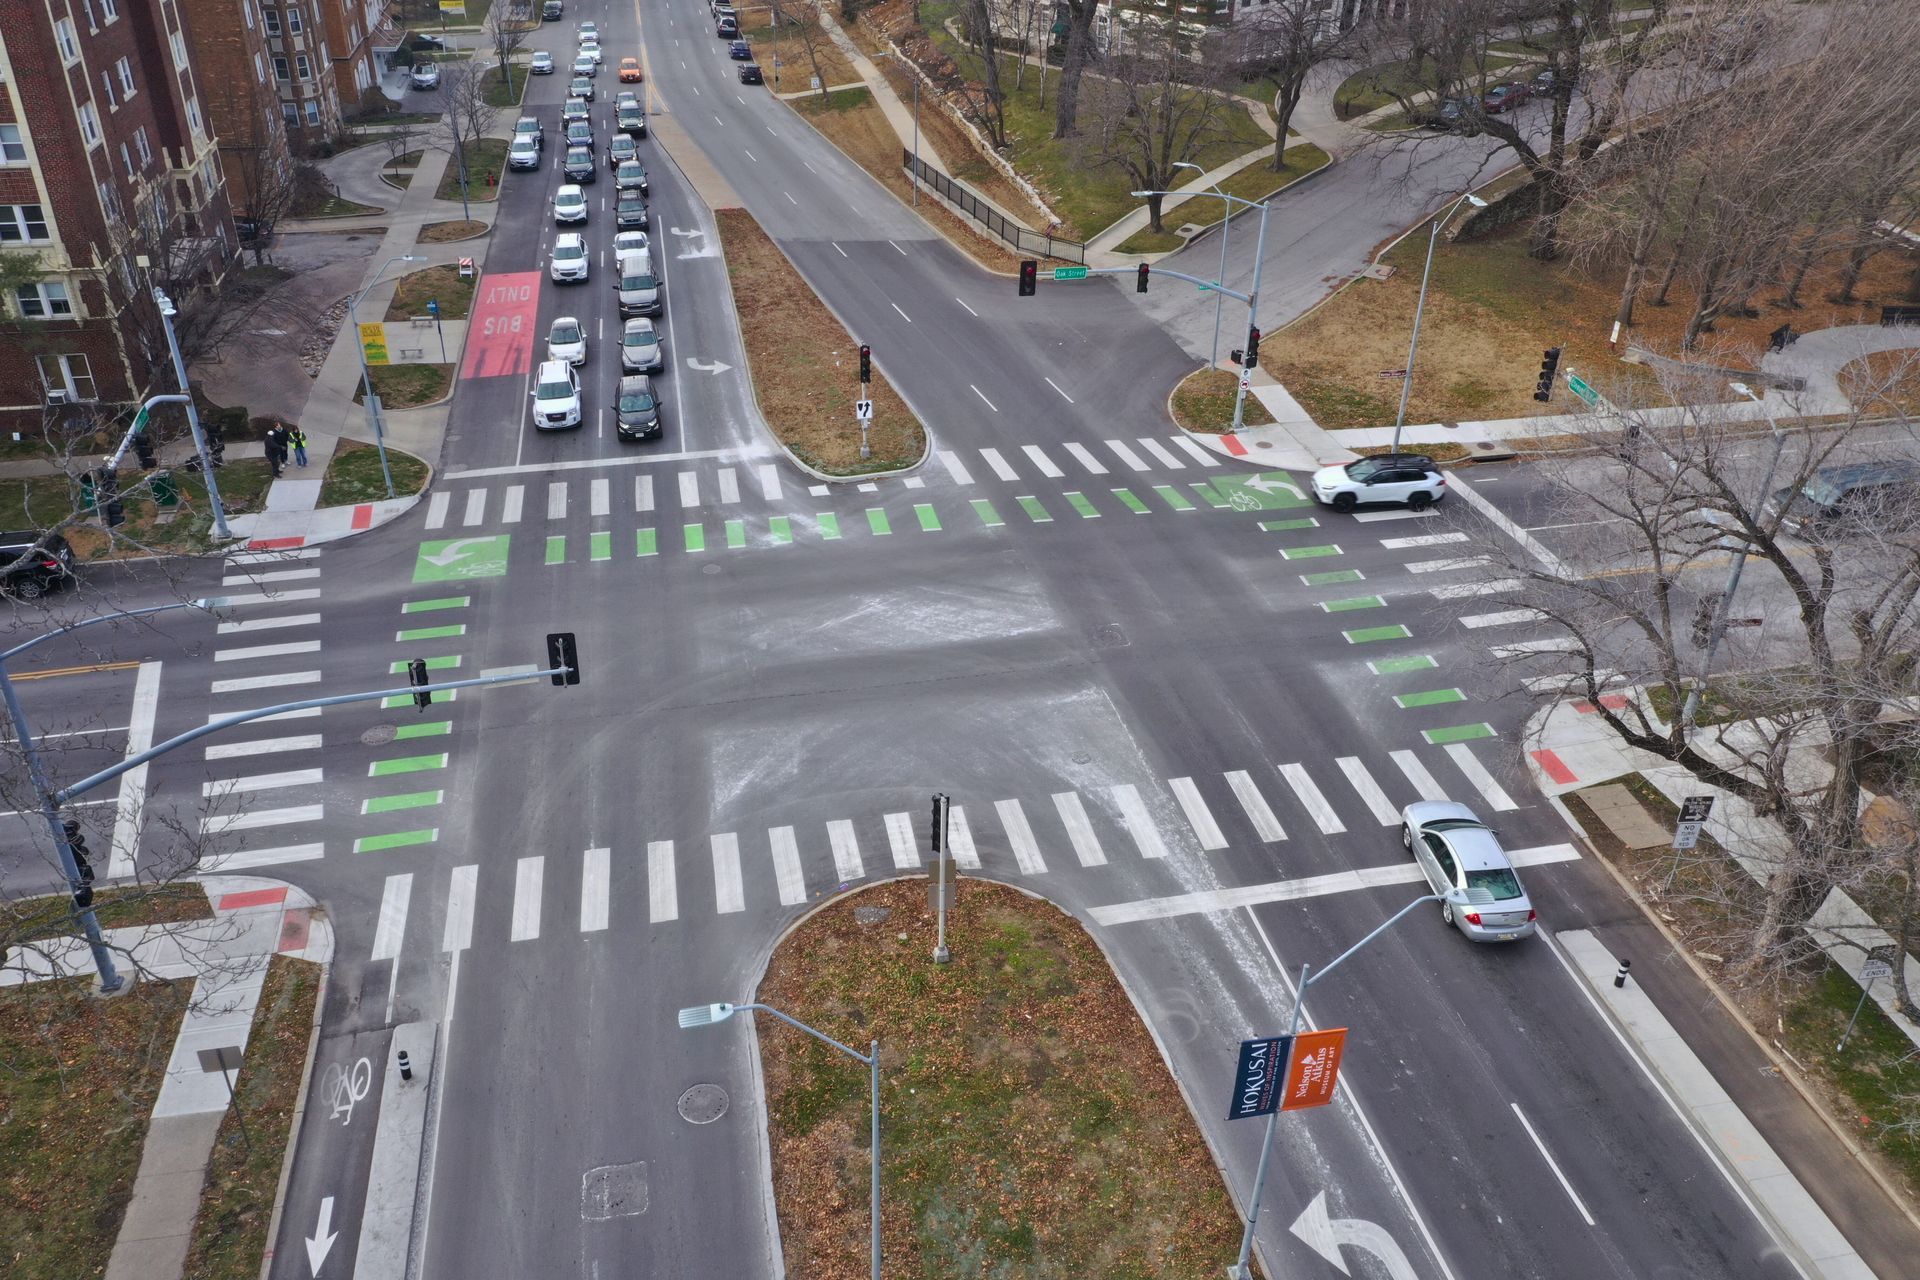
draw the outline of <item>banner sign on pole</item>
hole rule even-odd
[[[1333,1100],[1347,1028],[1337,1028],[1299,1034],[1288,1067],[1285,1092],[1279,1108],[1283,1111],[1292,1111],[1325,1105]]]
[[[1280,1076],[1284,1069],[1290,1037],[1279,1036],[1242,1041],[1228,1120],[1268,1115],[1278,1109]]]

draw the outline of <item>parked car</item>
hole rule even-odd
[[[615,181],[616,189],[621,191],[636,190],[646,195],[649,190],[647,174],[643,164],[638,159],[622,163],[615,171]]]
[[[764,84],[764,79],[760,66],[754,62],[747,62],[741,64],[738,68],[739,81],[743,84]]]
[[[650,216],[645,197],[641,192],[630,190],[619,193],[615,208],[615,222],[617,228],[645,228],[650,225]]]
[[[411,37],[413,47],[424,47],[442,51],[447,47],[444,39],[440,35],[424,32],[412,32]]]
[[[587,222],[589,214],[588,205],[584,192],[578,184],[568,183],[557,188],[552,201],[553,216],[556,224],[575,224]]]
[[[569,125],[575,122],[586,122],[590,120],[590,109],[585,98],[581,96],[571,96],[564,100],[561,114],[563,125]]]
[[[618,437],[622,440],[639,440],[657,438],[662,434],[663,427],[658,404],[649,378],[644,375],[621,376],[618,383],[616,397],[616,425]]]
[[[1314,473],[1310,481],[1314,498],[1338,511],[1350,511],[1362,504],[1403,503],[1415,511],[1425,510],[1445,495],[1446,478],[1436,463],[1427,455],[1400,453],[1364,457],[1348,465],[1328,467]]]
[[[642,70],[639,60],[634,57],[623,57],[620,62],[617,76],[622,83],[639,83],[642,79]]]
[[[39,599],[50,591],[70,585],[77,580],[72,568],[73,553],[65,538],[57,532],[29,531],[0,532],[0,591],[21,600]]]
[[[576,98],[585,102],[593,102],[596,96],[594,79],[584,76],[573,76],[570,81],[568,93],[572,98]]]
[[[543,49],[532,53],[529,65],[530,74],[541,75],[551,75],[555,69],[555,64],[552,53]]]
[[[1471,135],[1479,132],[1479,127],[1474,122],[1469,108],[1471,104],[1467,100],[1451,98],[1443,101],[1427,110],[1420,122],[1428,129]]]
[[[1823,539],[1869,529],[1912,531],[1920,516],[1920,465],[1903,459],[1882,462],[1832,465],[1820,468],[1800,486],[1778,489],[1767,499],[1766,514],[1780,517],[1783,526],[1803,537]]]
[[[544,0],[542,11],[542,21],[552,21],[561,18],[564,12],[563,0]]]
[[[567,182],[578,184],[594,184],[597,180],[597,171],[592,150],[584,147],[570,146],[563,157],[562,172]]]
[[[646,113],[638,105],[618,108],[616,115],[616,126],[620,132],[636,138],[646,137],[647,133]]]
[[[1518,81],[1492,87],[1482,95],[1481,106],[1489,114],[1501,114],[1529,100],[1532,95],[1529,83]]]
[[[608,168],[616,171],[621,163],[636,159],[638,155],[638,147],[634,138],[624,133],[616,133],[610,140],[607,156]]]
[[[531,137],[538,146],[544,146],[544,129],[538,118],[528,115],[519,117],[515,126],[514,134],[515,138],[526,137]]]
[[[653,319],[636,317],[624,322],[621,340],[621,360],[623,370],[630,373],[659,371],[664,367],[663,347]]]
[[[648,252],[623,253],[617,261],[618,276],[616,286],[618,310],[622,316],[658,316],[663,308],[663,289]]]
[[[1539,73],[1528,82],[1533,94],[1537,97],[1552,96],[1562,84],[1577,84],[1575,77],[1568,75],[1563,75],[1550,68]]]
[[[716,37],[731,40],[737,37],[739,33],[737,21],[733,16],[723,16],[716,21]]]
[[[551,322],[547,343],[548,361],[561,360],[575,367],[584,364],[587,358],[587,339],[583,328],[577,318],[570,316],[558,316]]]
[[[590,124],[583,120],[568,121],[565,131],[565,141],[568,148],[579,147],[586,148],[590,152],[595,149],[595,140]]]
[[[532,393],[534,426],[541,431],[578,427],[583,419],[579,380],[571,365],[563,360],[549,360],[540,364]]]
[[[752,53],[748,42],[743,39],[734,39],[729,46],[729,58],[736,61],[752,61]]]
[[[569,282],[584,282],[589,278],[590,270],[589,254],[582,235],[577,232],[565,232],[556,236],[550,260],[550,278],[554,283]]]
[[[530,137],[517,135],[510,144],[506,163],[510,169],[530,170],[539,168],[541,163],[541,146]]]
[[[439,83],[440,75],[437,64],[432,62],[421,62],[415,64],[411,70],[409,80],[410,86],[416,90],[429,90],[436,89]]]
[[[1441,917],[1471,940],[1485,942],[1518,940],[1535,934],[1538,916],[1496,835],[1466,806],[1450,801],[1421,801],[1404,807],[1401,843],[1412,855],[1434,891],[1447,897],[1441,904]]]

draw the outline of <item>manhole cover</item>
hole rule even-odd
[[[891,908],[874,905],[856,906],[854,913],[854,917],[857,924],[864,925],[874,925],[882,923],[891,916]]]
[[[1075,752],[1071,758],[1074,763],[1084,765],[1090,763],[1092,759],[1091,754],[1086,752]]]
[[[1127,646],[1129,642],[1122,628],[1117,624],[1108,624],[1097,629],[1093,635],[1093,642],[1096,647],[1106,648]]]
[[[715,1084],[700,1084],[691,1087],[679,1097],[678,1110],[683,1119],[694,1124],[705,1124],[714,1122],[726,1113],[730,1100],[725,1090]]]
[[[702,572],[708,574],[715,574],[721,572],[721,566],[714,564],[703,565]]]
[[[648,1206],[648,1190],[645,1161],[627,1164],[605,1166],[588,1170],[583,1176],[582,1199],[582,1218],[588,1221],[604,1221],[623,1216],[634,1216],[645,1212]]]
[[[397,728],[392,725],[376,725],[363,732],[360,736],[360,740],[363,745],[374,746],[384,745],[393,742],[397,735]]]

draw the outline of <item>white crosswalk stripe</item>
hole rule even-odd
[[[790,906],[806,902],[806,890],[794,830],[791,826],[782,826],[769,830],[770,849],[779,898],[782,905]]]
[[[1051,478],[1058,478],[1064,475],[1063,471],[1051,461],[1037,445],[1024,445],[1021,450],[1039,469],[1043,474]]]
[[[463,526],[471,527],[481,524],[484,520],[488,494],[488,490],[480,487],[467,491],[465,508],[462,521]]]
[[[430,496],[425,526],[426,530],[438,530],[444,527],[451,501],[451,491],[443,489],[435,492]]]
[[[413,876],[410,872],[386,876],[372,947],[369,959],[374,961],[394,959],[400,954],[410,900]]]
[[[590,516],[595,517],[605,517],[611,514],[611,481],[606,478],[594,478],[590,484]]]
[[[716,911],[722,914],[741,912],[745,910],[742,871],[737,836],[733,833],[722,833],[709,838],[715,885]]]
[[[319,624],[322,615],[315,613],[308,613],[219,623],[216,627],[216,635],[238,634]]]
[[[1029,875],[1044,874],[1047,869],[1028,820],[1018,800],[1008,799],[995,802],[995,809],[1021,872]]]
[[[542,896],[544,879],[544,855],[533,855],[517,859],[514,895],[512,906],[510,940],[516,942],[537,939],[540,933]]]
[[[737,504],[741,499],[735,471],[731,468],[721,468],[718,473],[719,501],[723,504]]]
[[[1089,867],[1105,865],[1107,860],[1078,793],[1073,791],[1054,793],[1052,798],[1080,864]]]
[[[206,798],[316,784],[323,780],[323,769],[313,768],[214,780],[202,784],[202,795]]]
[[[1434,598],[1443,601],[1498,594],[1505,594],[1520,590],[1525,584],[1519,579],[1498,579],[1475,583],[1454,584],[1430,589],[1429,594]]]
[[[1380,539],[1380,544],[1384,549],[1397,550],[1460,543],[1468,540],[1468,533],[1455,531],[1445,533]]]
[[[782,497],[783,490],[778,468],[772,464],[757,464],[756,471],[763,498],[768,501],[779,501]]]
[[[321,647],[321,640],[310,640],[266,645],[219,649],[214,650],[213,659],[217,662],[240,661],[318,652]]]
[[[699,489],[697,472],[681,471],[677,477],[680,505],[684,508],[692,509],[699,506]]]
[[[454,866],[451,872],[448,893],[442,945],[442,952],[464,951],[471,948],[477,883],[477,864]]]
[[[322,672],[311,671],[218,680],[211,682],[210,693],[217,694],[243,692],[264,688],[317,683],[322,680]]]
[[[1102,442],[1125,465],[1135,472],[1143,472],[1150,469],[1148,464],[1142,460],[1121,440],[1107,440]]]
[[[1109,469],[1088,449],[1079,443],[1065,442],[1063,448],[1089,471],[1097,475],[1109,475]]]
[[[891,812],[883,815],[895,870],[916,870],[920,866],[918,849],[910,816],[903,812]]]
[[[204,758],[208,760],[246,758],[256,755],[295,750],[317,750],[323,746],[323,735],[312,734],[242,742],[218,743],[205,748]]]
[[[958,866],[968,870],[979,870],[981,864],[963,805],[950,805],[948,837],[951,855]]]
[[[1410,782],[1421,799],[1430,801],[1448,799],[1447,795],[1413,752],[1409,750],[1390,751],[1390,757]]]
[[[1529,608],[1524,608],[1479,615],[1464,616],[1459,619],[1461,625],[1470,629],[1482,629],[1490,627],[1513,625],[1541,620],[1548,616],[1538,610]]]
[[[227,554],[226,560],[229,565],[250,565],[283,563],[293,560],[318,558],[325,549],[322,545],[254,551],[238,551]]]
[[[999,479],[1006,482],[1015,482],[1019,476],[996,449],[984,448],[979,451],[982,458]]]
[[[1137,788],[1129,783],[1111,787],[1110,793],[1126,828],[1141,856],[1150,859],[1161,859],[1167,856],[1167,849]]]
[[[678,919],[677,880],[674,859],[674,844],[670,841],[652,841],[647,845],[649,921],[655,924]]]
[[[1164,466],[1170,469],[1184,470],[1186,465],[1171,453],[1157,441],[1146,437],[1136,438],[1136,443]]]
[[[1464,744],[1455,743],[1445,747],[1446,753],[1472,785],[1476,788],[1495,811],[1504,812],[1518,809],[1518,805],[1491,774],[1467,748]]]
[[[610,864],[611,850],[603,847],[585,850],[583,862],[580,913],[580,928],[582,932],[602,931],[609,927],[611,896]]]
[[[1377,821],[1386,826],[1396,825],[1400,820],[1399,812],[1357,757],[1340,757],[1337,763],[1356,793]]]
[[[547,520],[552,521],[565,519],[568,503],[568,486],[566,481],[550,481],[547,488]]]
[[[502,522],[510,524],[521,522],[525,487],[519,483],[506,488],[503,504]]]
[[[296,719],[317,718],[322,715],[322,707],[309,707],[256,717],[251,721],[242,722],[248,724],[259,724]],[[245,710],[231,710],[208,716],[206,721],[211,724],[228,718],[232,716],[246,714]]]
[[[1284,829],[1247,771],[1232,771],[1224,775],[1260,839],[1266,843],[1286,840]]]
[[[973,476],[956,453],[942,449],[937,455],[951,479],[958,485],[970,485],[974,483]]]
[[[1280,766],[1281,775],[1323,834],[1337,834],[1347,830],[1330,804],[1300,763],[1291,763]]]
[[[201,819],[202,834],[219,835],[237,831],[318,821],[324,817],[324,805],[315,804],[274,809],[252,810],[244,813],[227,815],[215,814]]]
[[[1577,651],[1580,647],[1580,641],[1572,637],[1550,637],[1542,639],[1491,646],[1489,652],[1496,658],[1506,658],[1521,657],[1538,654]]]
[[[635,477],[635,511],[641,513],[652,512],[655,508],[654,484],[652,475],[643,474]]]
[[[321,569],[314,567],[260,571],[245,570],[238,574],[230,574],[222,579],[222,587],[237,587],[270,583],[313,579],[321,576]]]
[[[1219,456],[1185,435],[1171,437],[1173,444],[1202,465],[1208,467],[1218,467],[1223,465],[1223,460]]]
[[[300,589],[229,593],[216,598],[222,607],[235,607],[262,604],[280,604],[320,598],[321,592],[320,588],[305,588]]]
[[[841,883],[848,883],[863,878],[865,871],[853,823],[845,819],[827,822],[829,839],[837,875]]]
[[[211,855],[206,858],[202,870],[217,873],[230,873],[262,867],[284,865],[288,863],[322,859],[325,854],[325,843],[316,842],[285,846],[248,849],[220,855]]]
[[[1190,777],[1177,777],[1168,780],[1168,784],[1203,850],[1215,850],[1227,847],[1227,842],[1200,793]]]

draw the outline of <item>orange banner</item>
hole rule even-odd
[[[1283,1112],[1321,1106],[1332,1101],[1337,1082],[1339,1064],[1343,1053],[1346,1027],[1299,1034],[1295,1039],[1289,1064],[1285,1091],[1280,1108]]]

